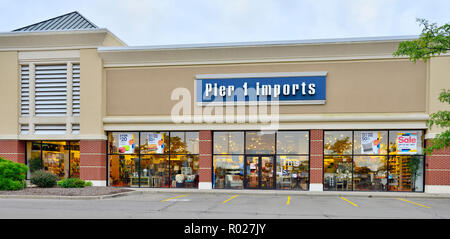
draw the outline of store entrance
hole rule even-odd
[[[245,188],[252,189],[275,189],[275,183],[274,156],[256,155],[258,156],[246,156],[245,161]]]

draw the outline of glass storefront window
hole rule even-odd
[[[138,154],[140,149],[136,146],[140,144],[139,143],[138,133],[136,132],[113,132],[108,134],[109,150],[108,152],[111,154]]]
[[[169,151],[169,133],[167,132],[141,132],[140,135],[140,153],[143,154],[167,154]]]
[[[354,131],[354,155],[387,155],[387,145],[388,135],[387,131]]]
[[[214,167],[213,176],[214,188],[240,189],[244,188],[243,187],[244,167],[244,156],[240,155],[235,155],[221,156],[223,155],[218,156],[216,155],[213,159],[213,163]]]
[[[198,175],[199,163],[198,156],[190,155],[173,155],[170,157],[171,173],[171,187],[182,188],[198,188],[199,177]]]
[[[326,131],[324,135],[324,154],[329,155],[343,155],[352,154],[352,143],[353,139],[352,135],[352,131]]]
[[[171,182],[170,177],[169,155],[146,155],[141,157],[140,164],[140,177],[141,187],[146,187],[159,188],[163,187],[165,188],[169,187]]]
[[[308,154],[309,152],[309,136],[308,132],[296,131],[281,131],[277,132],[277,154]]]
[[[389,131],[389,155],[412,155],[423,154],[422,148],[424,140],[424,136],[422,131]]]
[[[214,154],[243,154],[244,152],[244,132],[214,132]]]
[[[340,190],[344,191],[348,190],[352,190],[352,160],[351,156],[324,156],[324,180],[323,184],[324,190]]]
[[[199,132],[157,132],[108,132],[108,139],[109,175],[109,185],[114,186],[149,187],[157,188],[162,187],[198,187],[198,173],[199,163],[198,159],[199,147]]]
[[[277,185],[277,189],[293,189],[308,190],[309,180],[309,161],[308,156],[277,156],[276,179]]]
[[[28,165],[30,173],[34,173],[33,172],[44,168],[43,166],[43,162],[41,158],[41,142],[27,142],[27,151],[29,152],[28,155]]]
[[[355,156],[353,164],[353,173],[354,189],[358,191],[387,191],[387,164],[385,156]]]
[[[79,165],[80,159],[79,142],[75,141],[31,141],[26,143],[27,151],[27,164],[29,168],[28,176],[26,177],[30,178],[32,173],[38,170],[44,170],[50,172],[55,175],[60,179],[65,178],[79,178]]]
[[[109,181],[111,186],[128,187],[139,187],[139,177],[137,169],[139,165],[139,160],[138,156],[134,155],[109,155],[109,166],[110,170]]]
[[[70,142],[70,177],[73,178],[79,178],[80,176],[80,143],[78,142]]]
[[[423,181],[424,157],[420,155],[404,156],[389,156],[389,168],[388,183],[389,191],[423,191]]]
[[[198,132],[171,132],[170,135],[170,153],[173,154],[198,154],[199,148],[199,136]]]
[[[246,153],[249,154],[275,154],[275,133],[273,132],[269,132],[259,131],[257,132],[246,132],[246,138],[245,136],[246,143]]]

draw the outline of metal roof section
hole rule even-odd
[[[51,31],[74,30],[81,30],[98,29],[98,27],[80,14],[76,11],[69,13],[34,24],[17,29],[16,29],[11,32],[26,32],[47,31]]]

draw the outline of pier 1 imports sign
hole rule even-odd
[[[327,72],[278,72],[274,73],[254,73],[232,74],[214,74],[196,75],[195,86],[195,96],[197,105],[243,105],[261,102],[265,102],[278,101],[279,105],[288,104],[325,104],[326,96],[326,80]]]

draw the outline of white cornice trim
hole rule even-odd
[[[246,115],[242,117],[238,116],[238,119],[243,119],[245,116],[245,122],[249,122],[250,117],[260,119],[264,122],[276,121],[281,122],[383,122],[420,121],[424,122],[429,118],[428,114],[422,113],[413,113],[397,114],[381,113],[379,114],[332,114],[310,115],[291,115],[283,114],[278,117],[269,115],[265,117],[257,116],[250,116]],[[106,124],[143,124],[166,123],[174,123],[172,116],[132,116],[128,117],[120,116],[108,116],[103,118],[103,122]],[[176,118],[178,122],[215,122],[225,117],[215,116],[204,116],[181,116]]]
[[[118,63],[104,63],[104,68],[131,67],[140,67],[163,66],[174,66],[197,65],[205,65],[226,64],[261,63],[272,63],[295,62],[306,62],[329,61],[340,61],[363,60],[369,60],[392,59],[409,59],[405,56],[395,57],[391,55],[369,55],[367,56],[341,56],[319,57],[313,57],[291,58],[269,58],[247,59],[241,59],[219,60],[185,61],[172,61],[150,62],[142,62],[128,63],[124,62]]]
[[[269,41],[240,42],[218,43],[183,44],[167,45],[142,46],[118,47],[99,47],[99,52],[119,52],[142,51],[171,50],[195,49],[212,48],[230,48],[262,46],[281,46],[304,45],[316,45],[329,44],[362,43],[385,42],[396,42],[416,39],[420,37],[417,35],[407,35],[405,36],[392,36],[370,37],[341,38],[327,39],[317,39],[295,40]]]
[[[393,130],[400,129],[426,129],[426,124],[422,122],[346,122],[307,122],[303,123],[280,123],[279,125],[275,126],[268,124],[152,124],[148,125],[126,124],[108,124],[104,126],[104,131],[142,131],[181,130],[307,130],[316,129],[363,130],[371,129],[372,130],[385,130],[389,129]]]

